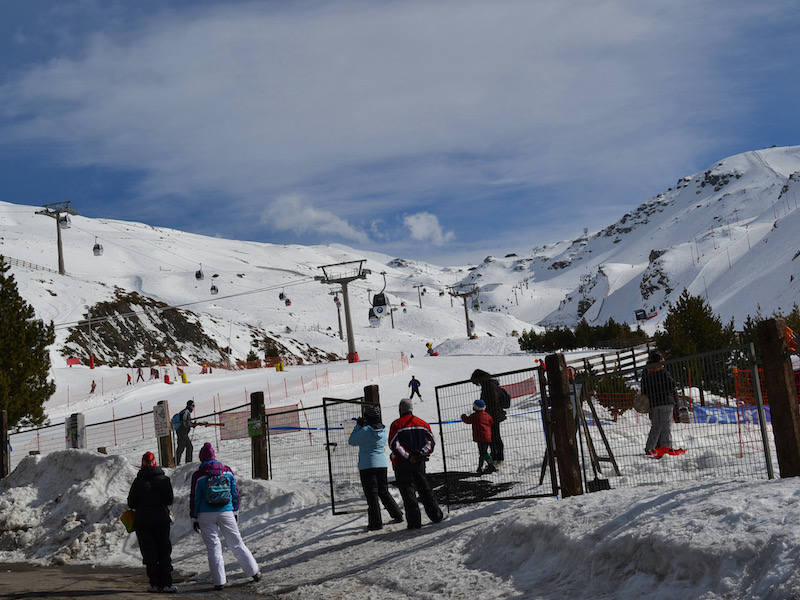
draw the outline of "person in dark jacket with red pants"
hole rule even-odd
[[[479,455],[479,462],[477,472],[478,475],[489,474],[497,470],[495,466],[493,458],[489,451],[490,446],[492,439],[492,427],[494,423],[493,419],[486,411],[486,403],[481,399],[477,399],[473,404],[473,413],[467,417],[466,413],[461,415],[461,420],[466,423],[472,425],[473,436],[473,440],[477,443]],[[487,464],[487,469],[483,470],[483,466],[484,460]]]
[[[500,423],[507,419],[507,415],[500,402],[502,391],[501,393],[499,382],[495,379],[487,372],[477,368],[472,374],[470,380],[474,384],[480,386],[481,392],[481,399],[486,403],[486,412],[493,418],[493,424],[491,430],[492,439],[490,444],[492,457],[496,466],[502,465],[504,461],[504,444],[501,436],[500,427]]]
[[[418,492],[429,519],[434,523],[440,522],[444,517],[425,473],[425,464],[435,445],[435,440],[429,424],[422,419],[413,415],[412,410],[413,406],[411,400],[406,398],[400,401],[399,408],[400,417],[391,424],[389,432],[389,447],[397,485],[403,499],[408,529],[421,529],[421,514],[417,499]]]
[[[172,575],[170,529],[171,525],[169,507],[173,501],[173,490],[171,482],[161,467],[157,466],[156,459],[152,452],[146,452],[142,458],[141,467],[130,489],[127,502],[128,507],[135,510],[134,528],[150,584],[149,592],[176,593],[177,589],[172,583]]]

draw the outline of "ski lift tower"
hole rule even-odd
[[[479,288],[473,284],[470,285],[460,284],[455,286],[449,286],[449,294],[454,297],[458,297],[463,298],[465,314],[467,334],[468,338],[472,339],[472,331],[471,322],[469,318],[468,307],[467,301],[469,297],[477,293]]]
[[[341,285],[345,316],[348,350],[348,363],[360,362],[355,347],[349,301],[348,284],[356,279],[365,279],[372,271],[363,267],[365,260],[358,260],[319,266],[324,275],[314,278],[324,284],[337,284]]]
[[[77,211],[70,208],[70,200],[65,202],[55,203],[44,205],[44,210],[36,211],[35,214],[39,214],[49,216],[55,219],[57,231],[58,271],[60,275],[64,275],[65,271],[62,244],[61,232],[62,224],[61,215],[76,215],[81,214]]]

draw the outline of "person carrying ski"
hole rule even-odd
[[[238,527],[239,495],[237,484],[232,470],[217,460],[211,443],[205,442],[199,453],[201,464],[192,478],[192,487],[190,493],[190,515],[193,525],[193,529],[201,534],[207,550],[208,561],[214,590],[222,590],[227,582],[222,550],[222,537],[246,575],[256,582],[262,578],[257,562],[243,540]]]
[[[493,419],[493,423],[491,427],[491,444],[490,442],[491,453],[495,466],[501,466],[504,461],[504,444],[501,436],[500,423],[507,419],[506,411],[502,408],[500,399],[503,392],[500,389],[499,382],[488,373],[480,369],[476,369],[472,374],[470,380],[474,385],[480,386],[481,392],[481,398],[484,402],[486,407],[486,413]]]
[[[416,394],[422,402],[422,398],[419,389],[421,386],[421,382],[416,379],[414,375],[412,375],[411,379],[408,384],[409,389],[410,387],[411,393],[410,397],[412,400],[415,394]]]
[[[368,529],[372,531],[383,529],[381,510],[381,502],[395,523],[403,522],[403,512],[389,491],[387,476],[388,462],[385,452],[385,447],[388,440],[388,430],[381,421],[380,408],[376,405],[369,405],[364,411],[364,416],[359,418],[355,427],[348,438],[348,444],[359,448],[358,466],[362,488],[368,504]]]
[[[497,470],[495,466],[493,458],[489,451],[490,446],[492,439],[492,426],[494,422],[493,418],[486,412],[486,405],[483,400],[477,399],[473,404],[473,413],[469,415],[462,414],[461,419],[464,423],[471,424],[473,435],[473,441],[478,445],[479,459],[478,468],[476,472],[478,475],[489,474]],[[483,470],[483,466],[484,460],[487,464],[486,470]]]
[[[180,424],[176,430],[177,442],[175,457],[176,462],[176,466],[180,466],[181,457],[185,448],[185,463],[193,462],[193,446],[189,436],[190,432],[197,425],[192,420],[192,413],[194,410],[194,400],[189,400],[184,408],[180,413]]]
[[[399,402],[399,411],[400,417],[391,424],[389,432],[389,444],[397,485],[403,499],[408,529],[421,529],[421,514],[417,499],[418,493],[429,519],[434,523],[440,522],[444,517],[425,472],[425,464],[435,445],[435,439],[429,424],[422,419],[413,415],[413,405],[411,399],[405,398]]]
[[[648,365],[643,369],[640,386],[640,391],[649,398],[651,426],[645,447],[645,455],[654,456],[656,448],[672,448],[671,435],[671,425],[673,418],[673,412],[677,397],[676,383],[670,374],[665,368],[664,362],[665,358],[661,352],[655,350],[650,352]]]
[[[150,585],[148,592],[177,593],[177,588],[173,585],[171,556],[172,546],[170,539],[170,516],[169,507],[173,502],[174,497],[171,481],[157,464],[154,454],[148,451],[143,455],[140,469],[131,486],[127,501],[128,507],[135,511],[134,528]]]

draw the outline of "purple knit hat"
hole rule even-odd
[[[202,462],[211,461],[216,459],[214,450],[211,443],[207,442],[203,444],[203,445],[198,454],[199,458]]]

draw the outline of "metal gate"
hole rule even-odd
[[[443,474],[430,474],[434,484],[442,484],[444,500],[448,506],[478,502],[548,496],[556,495],[556,484],[553,472],[553,453],[549,448],[547,431],[550,423],[543,417],[548,413],[546,394],[542,394],[544,382],[543,369],[539,367],[491,375],[511,396],[511,407],[506,410],[507,418],[499,425],[504,446],[505,461],[494,474],[480,475],[476,473],[479,459],[477,445],[473,440],[471,426],[461,421],[461,415],[471,413],[473,402],[480,397],[480,388],[468,380],[435,387],[439,423],[439,432],[443,455]]]
[[[360,480],[358,465],[358,447],[348,445],[348,439],[356,423],[356,419],[362,416],[362,409],[365,405],[362,398],[348,400],[328,398],[323,398],[323,407],[324,415],[332,510],[333,514],[343,514],[366,511],[367,507]]]

